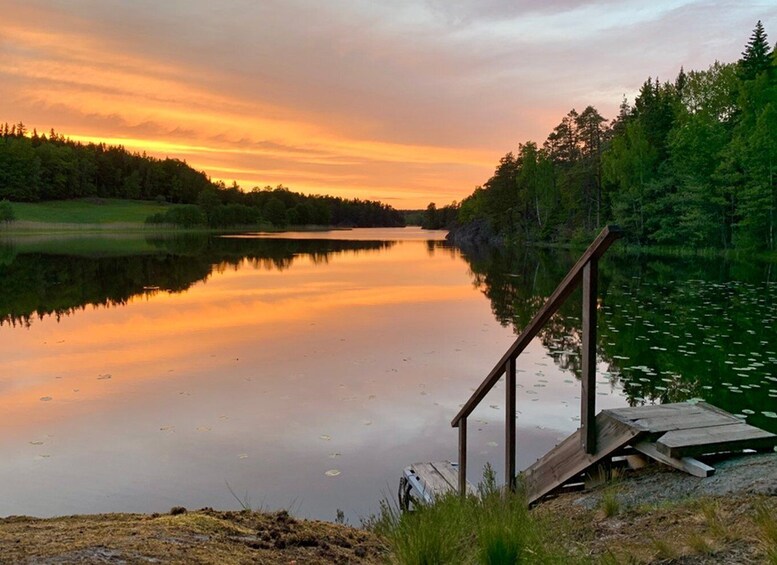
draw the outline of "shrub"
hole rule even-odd
[[[8,200],[2,200],[0,203],[0,222],[5,223],[13,221],[16,219],[14,211],[11,204]]]
[[[206,224],[206,217],[197,205],[180,205],[171,208],[163,213],[157,213],[148,217],[145,222],[148,224],[172,224],[181,227],[187,228]]]

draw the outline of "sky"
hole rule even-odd
[[[593,105],[608,119],[613,117],[624,96],[631,99],[648,76],[672,81],[681,68],[703,70],[715,61],[730,62],[738,59],[758,19],[763,22],[772,45],[777,37],[777,1],[599,0],[218,0],[0,0],[0,122],[19,123],[47,132],[51,127],[75,140],[108,142],[156,156],[183,159],[215,180],[236,181],[245,189],[282,184],[298,192],[380,200],[399,208],[422,208],[432,201],[440,205],[464,198],[490,177],[500,157],[530,139],[541,143],[569,110]]]

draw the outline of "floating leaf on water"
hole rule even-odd
[[[211,431],[211,428],[207,426],[200,426],[196,428],[198,432],[207,432]]]
[[[41,441],[37,440],[39,441],[30,441],[29,444],[31,445],[40,446],[38,445],[43,445],[44,443],[45,442]]]
[[[40,401],[51,401],[52,399],[52,397],[48,396],[43,396],[45,397],[40,397]]]
[[[761,414],[766,417],[769,418],[773,418],[771,419],[777,418],[777,413],[770,411],[762,411]]]
[[[324,434],[323,434],[319,436],[319,439],[326,441],[327,441],[331,440],[331,436]]]
[[[372,425],[372,421],[370,420],[364,420],[362,421],[363,425],[368,426]]]
[[[743,409],[741,412],[744,414],[748,415],[752,415],[756,413],[753,410],[749,409]]]
[[[176,426],[169,425],[168,426],[164,426],[160,427],[160,431],[173,431],[175,427]]]
[[[732,415],[737,418],[742,420],[746,420],[747,418],[747,416],[745,414],[738,413]]]
[[[110,374],[102,374],[97,377],[97,380],[104,380],[111,379],[112,375]]]
[[[334,453],[329,454],[328,457],[333,459],[338,457],[342,455],[338,452],[334,452]]]
[[[488,441],[486,445],[489,447],[497,447],[498,445],[498,443],[494,441],[490,441],[489,443]]]
[[[238,459],[244,459],[248,458],[248,454],[244,453],[238,454]]]
[[[325,475],[329,477],[335,477],[341,474],[341,471],[340,471],[336,469],[330,469],[325,472]]]

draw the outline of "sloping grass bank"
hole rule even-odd
[[[11,203],[16,221],[23,226],[33,224],[61,225],[66,224],[95,225],[114,224],[143,224],[148,216],[157,213],[163,212],[176,205],[144,201],[92,198],[87,199],[52,201],[29,203],[15,202]]]

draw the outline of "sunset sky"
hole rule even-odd
[[[43,132],[52,127],[76,140],[101,140],[159,156],[177,157],[229,184],[235,179],[243,188],[282,184],[296,191],[382,200],[399,208],[425,207],[429,201],[445,204],[464,197],[490,176],[500,156],[528,139],[541,142],[569,109],[594,105],[609,120],[625,94],[630,99],[648,76],[673,79],[680,68],[703,69],[716,60],[737,60],[757,20],[762,19],[772,45],[777,37],[777,4],[772,0],[755,2],[668,0],[535,1],[531,0],[218,0],[0,0],[0,122],[22,122]]]

